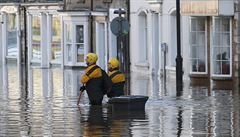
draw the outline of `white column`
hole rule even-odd
[[[159,40],[158,38],[159,42],[159,65],[158,74],[160,77],[161,73],[162,68],[163,70],[162,61],[162,52],[161,48],[162,40],[162,25],[161,20],[162,22],[162,16],[160,12],[158,15],[158,21],[159,25],[158,23],[159,29],[158,27],[159,36]]]
[[[3,37],[2,32],[3,32],[2,29],[2,22],[3,22],[2,18],[2,14],[0,12],[0,53],[1,55],[3,51],[2,50],[2,35]],[[3,62],[2,56],[0,56],[0,66],[2,66],[2,60]]]
[[[48,40],[47,33],[47,29],[49,29],[47,25],[47,19],[46,14],[42,13],[41,14],[41,29],[40,27],[41,31],[41,67],[43,68],[47,68],[49,67],[48,58],[48,48],[47,44],[48,46],[47,40],[48,42],[47,38]]]
[[[2,27],[2,59],[3,65],[6,64],[6,49],[7,47],[6,48],[7,43],[6,39],[7,41],[7,24],[6,20],[7,22],[7,17],[5,13],[4,13],[2,17],[3,22]]]
[[[20,38],[21,36],[21,31],[20,27],[21,23],[20,16],[20,12],[17,12],[16,16],[17,14],[16,18],[17,16],[17,53],[18,51],[17,56],[17,65],[20,66],[21,64],[21,59],[22,55],[21,57],[21,51],[22,51],[20,39],[22,38]]]
[[[64,23],[63,16],[61,16],[61,51],[62,55],[61,60],[61,68],[64,68],[64,55],[65,57],[64,50],[65,52],[64,45]]]
[[[28,42],[28,47],[27,45],[28,49],[28,66],[30,66],[32,57],[32,15],[28,13],[27,14],[27,25],[28,23],[27,29],[28,27],[27,32],[28,32],[27,36]]]
[[[50,67],[50,63],[52,58],[52,51],[51,53],[52,49],[51,45],[52,39],[52,15],[51,14],[47,14],[47,39],[46,37],[47,45],[47,49],[48,53],[47,51],[48,56],[46,57],[48,57],[47,62],[47,64],[46,64],[48,68]]]
[[[153,49],[154,51],[153,46],[153,34],[152,36],[153,32],[153,12],[152,14],[151,12],[147,14],[147,29],[148,27],[146,34],[147,32],[147,56],[148,60],[147,61],[149,64],[149,74],[152,74],[153,72]]]

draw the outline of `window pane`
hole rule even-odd
[[[72,61],[72,45],[71,44],[67,44],[67,61],[70,62]]]
[[[198,43],[196,43],[200,46],[205,46],[205,32],[199,32],[197,36]]]
[[[66,30],[66,41],[67,43],[71,43],[72,41],[72,30],[71,32],[72,25],[68,24],[65,24]]]
[[[214,61],[219,60],[217,61],[221,60],[221,53],[220,48],[215,48],[217,47],[213,48],[213,59]]]
[[[197,61],[198,60],[194,59],[192,61],[192,72],[198,72],[198,68],[197,70],[198,66]]]
[[[55,60],[60,60],[62,55],[61,52],[61,34],[60,19],[59,17],[53,17],[52,20],[52,39],[51,50],[52,54],[51,52],[52,58],[50,59]]]
[[[197,44],[197,43],[196,40],[197,42],[196,37],[196,32],[191,32],[190,35],[190,44]]]
[[[76,43],[83,43],[84,41],[84,36],[83,25],[77,25],[76,28]]]
[[[221,31],[225,32],[229,32],[230,30],[230,22],[229,18],[223,18],[222,20]]]
[[[222,57],[221,60],[229,60],[230,58],[230,48],[221,48]]]
[[[205,31],[205,19],[198,19],[197,30],[198,31]]]
[[[196,31],[197,30],[196,26],[197,22],[195,18],[192,18],[191,21],[191,31]]]
[[[195,59],[197,58],[197,54],[198,50],[197,52],[197,46],[192,46],[192,51],[191,49],[192,54],[192,58]]]
[[[40,49],[41,44],[40,46],[41,40],[40,24],[40,18],[37,16],[33,16],[32,19],[32,59],[41,59],[41,47]]]
[[[7,55],[10,56],[16,56],[17,54],[17,25],[16,14],[7,14]]]
[[[214,26],[215,24],[214,29],[217,33],[218,32],[221,30],[220,19],[219,18],[215,18],[215,22]]]
[[[223,61],[222,64],[222,74],[230,74],[230,62],[228,61]]]
[[[213,64],[213,70],[214,72],[212,73],[217,74],[221,74],[221,62],[219,61],[214,61]]]
[[[60,18],[58,17],[53,17],[52,20],[52,42],[57,43],[55,42],[60,43],[61,41],[61,33]]]
[[[229,46],[230,44],[230,33],[223,33],[222,36],[222,45],[225,46]]]
[[[82,44],[78,44],[77,47],[77,62],[84,62],[84,45]]]
[[[214,33],[213,36],[214,36],[213,39],[213,45],[216,46],[220,46],[221,40],[221,34],[219,33]]]
[[[205,68],[205,58],[204,60],[200,59],[198,61],[198,71],[201,72],[205,72],[206,71]]]
[[[61,52],[61,44],[59,43],[53,43],[51,44],[52,50],[51,49],[52,60],[61,60],[62,53]]]

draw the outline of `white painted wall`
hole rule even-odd
[[[155,58],[159,58],[159,43],[162,43],[158,40],[162,39],[160,37],[156,37],[156,33],[155,29],[159,29],[160,23],[161,22],[157,21],[159,17],[159,13],[153,10],[155,9],[144,0],[132,0],[130,4],[130,33],[130,55],[131,67],[131,71],[140,73],[145,74],[157,74],[158,72],[158,67],[160,63],[158,59]],[[141,44],[139,38],[139,33],[141,33],[139,30],[139,20],[138,15],[142,12],[146,13],[147,23],[147,61],[141,62],[139,60],[140,54],[142,49],[139,45]],[[157,27],[153,26],[155,25],[159,26]]]

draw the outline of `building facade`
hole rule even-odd
[[[17,0],[12,1],[1,1],[0,8],[0,18],[1,22],[0,29],[0,46],[1,58],[0,56],[1,63],[5,64],[9,61],[14,61],[18,64],[25,63],[29,65],[36,65],[42,68],[48,68],[54,65],[65,67],[78,67],[85,66],[85,61],[84,59],[87,53],[94,52],[99,55],[99,59],[98,63],[103,69],[107,68],[107,60],[111,57],[117,57],[117,47],[116,38],[112,33],[110,29],[110,24],[112,19],[117,16],[113,13],[115,9],[120,8],[127,10],[126,1],[116,0],[38,0],[29,0],[25,1]]]
[[[181,0],[181,49],[183,60],[183,76],[184,80],[190,80],[194,83],[195,82],[208,81],[209,84],[212,79],[216,83],[232,83],[238,83],[239,73],[239,55],[238,51],[239,45],[239,0],[219,0],[203,1]],[[130,38],[131,44],[131,71],[147,74],[158,74],[162,76],[166,76],[175,78],[176,72],[177,41],[176,28],[176,0],[144,0],[140,2],[132,1],[130,10],[131,12],[131,34]]]

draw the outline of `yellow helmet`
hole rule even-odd
[[[112,58],[108,60],[110,61],[108,63],[110,68],[115,69],[113,68],[118,68],[119,66],[119,62],[116,58]]]
[[[98,58],[97,54],[93,53],[88,53],[86,57],[86,62],[89,63],[96,63],[98,59]]]

